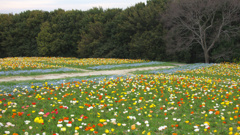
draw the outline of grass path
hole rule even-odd
[[[53,79],[57,79],[69,77],[89,76],[102,75],[133,75],[129,72],[144,70],[152,70],[164,68],[171,68],[175,66],[155,66],[153,67],[146,67],[136,68],[126,69],[116,70],[112,70],[96,71],[84,70],[86,72],[82,73],[71,73],[53,74],[40,75],[32,76],[18,76],[8,77],[0,78],[0,82],[18,81],[35,80],[42,80]],[[83,71],[82,69],[78,69],[82,71]]]

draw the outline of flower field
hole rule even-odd
[[[9,58],[1,58],[0,61],[0,71],[18,70],[33,69],[40,69],[57,68],[61,66],[55,65],[51,65],[43,63],[44,62],[50,61],[51,58],[43,57],[11,57]],[[53,57],[52,59],[54,59]]]
[[[35,69],[42,69],[57,68],[65,66],[70,66],[68,67],[77,66],[87,66],[104,65],[121,64],[125,64],[136,63],[147,62],[144,60],[136,59],[124,59],[104,58],[87,58],[79,59],[72,57],[70,58],[66,57],[10,57],[8,58],[1,58],[0,61],[0,71],[18,70]]]
[[[105,65],[122,64],[126,64],[137,63],[146,62],[145,60],[135,59],[123,59],[107,58],[88,58],[78,59],[74,58],[70,60],[55,61],[51,62],[54,63],[61,64],[69,66],[90,66]]]
[[[225,76],[240,77],[240,68],[239,64],[227,64],[221,63],[223,64],[218,64],[211,66],[205,67],[207,68],[198,69],[183,71],[183,73],[187,73],[204,74],[208,74],[221,76]]]
[[[188,72],[195,73],[196,70],[200,68],[212,66],[214,64],[199,63],[195,63],[197,64],[193,64],[181,66],[176,67],[167,69],[154,70],[150,71],[141,71],[142,73],[147,74],[151,74],[166,73],[170,73],[170,74],[179,72],[186,73]]]
[[[91,66],[100,66],[98,65],[105,66],[113,65],[119,64],[116,66],[122,66],[125,64],[129,64],[129,66],[141,66],[141,63],[146,62],[148,63],[146,64],[156,64],[154,63],[148,62],[144,60],[136,59],[123,59],[103,58],[90,58],[78,59],[73,57],[69,58],[61,57],[13,57],[11,58],[6,58],[0,59],[0,76],[21,75],[27,75],[32,74],[32,75],[52,73],[71,72],[78,72],[77,70],[73,69],[72,68],[72,67],[77,68],[87,68]],[[162,62],[156,62],[159,63],[164,63]],[[102,69],[106,69],[108,68],[104,68]],[[136,65],[133,64],[138,64]]]
[[[98,81],[94,80],[81,80],[52,85],[47,82],[43,86],[33,85],[31,87],[33,91],[24,90],[20,88],[16,88],[11,91],[15,94],[4,93],[0,95],[0,134],[50,134],[54,135],[71,134],[93,134],[147,134],[145,135],[155,134],[159,135],[166,134],[180,135],[185,134],[229,134],[240,135],[240,115],[239,111],[240,103],[240,77],[239,73],[240,65],[234,64],[216,64],[195,69],[179,71],[169,74],[163,73],[152,75],[139,75],[128,77],[120,77],[104,79]]]

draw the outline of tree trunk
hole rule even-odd
[[[209,53],[207,49],[204,49],[205,62],[205,63],[209,63]]]

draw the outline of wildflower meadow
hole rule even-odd
[[[7,57],[9,58],[4,58],[0,59],[0,71],[18,70],[22,70],[31,69],[29,70],[36,69],[43,69],[56,68],[68,66],[69,67],[73,67],[90,66],[105,65],[122,64],[139,63],[143,62],[147,62],[148,61],[137,59],[124,59],[104,58],[89,58],[79,59],[72,57]]]
[[[46,80],[41,86],[32,84],[31,89],[24,89],[20,87],[2,91],[0,95],[0,134],[27,135],[37,134],[40,135],[67,135],[71,134],[75,135],[90,134],[88,135],[101,134],[117,134],[174,135],[203,134],[240,135],[240,115],[239,111],[240,103],[240,76],[239,72],[240,68],[240,64],[221,63],[223,64],[211,64],[207,66],[199,65],[187,70],[174,70],[174,72],[161,72],[132,75],[133,76],[117,76],[109,78],[95,79],[85,79],[54,84],[50,83]]]
[[[27,75],[31,75],[46,74],[51,73],[76,72],[80,72],[73,68],[92,69],[108,69],[120,67],[135,67],[145,65],[152,65],[161,64],[164,62],[151,62],[143,60],[137,59],[125,59],[103,58],[89,58],[79,59],[72,57],[11,57],[7,58],[4,58],[0,59],[0,77],[2,76],[6,76]],[[99,68],[98,66],[103,66],[103,68]]]

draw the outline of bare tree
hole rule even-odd
[[[240,30],[239,24],[240,20],[240,0],[172,0],[168,8],[164,14],[163,14],[161,19],[169,30],[168,34],[168,41],[175,41],[173,42],[169,42],[169,48],[171,45],[173,51],[185,49],[189,48],[191,45],[196,44],[201,45],[203,50],[206,63],[209,63],[209,51],[215,46],[217,42],[224,38],[230,39],[232,36],[237,35]]]

